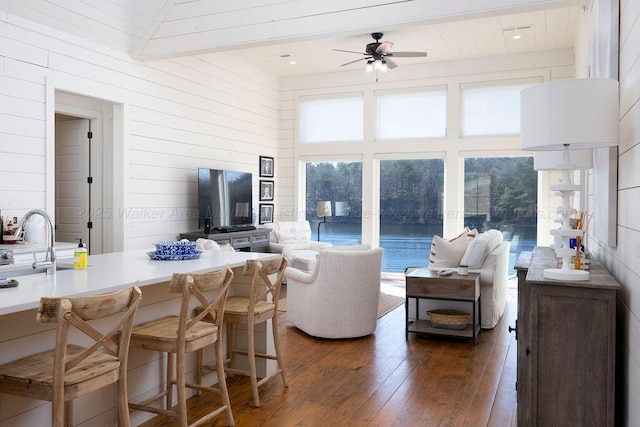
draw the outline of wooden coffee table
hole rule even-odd
[[[477,345],[479,335],[481,331],[480,321],[481,317],[480,290],[479,273],[470,273],[466,276],[460,276],[454,271],[450,276],[439,276],[436,270],[425,268],[409,268],[405,271],[406,287],[406,299],[405,303],[406,319],[406,340],[410,332],[433,335],[469,338]],[[472,303],[472,323],[461,330],[457,330],[433,327],[430,320],[419,319],[419,301],[422,299],[446,300],[455,301],[466,301]],[[409,310],[409,298],[416,298],[415,317],[410,317]]]

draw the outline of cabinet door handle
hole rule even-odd
[[[529,356],[531,354],[531,350],[528,346],[525,350],[526,355]]]

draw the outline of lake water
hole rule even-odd
[[[442,235],[442,229],[438,226],[421,226],[401,224],[386,225],[381,231],[380,245],[384,250],[382,271],[387,272],[395,272],[402,273],[408,266],[429,266],[429,255],[433,234]],[[320,230],[320,241],[329,242],[335,245],[346,245],[361,244],[361,225],[350,223],[322,223]],[[508,271],[510,276],[515,275],[514,266],[520,251],[532,251],[536,244],[535,240],[522,238],[519,234],[510,235],[505,233],[509,238],[504,240],[511,242],[510,255],[510,263]],[[317,222],[312,224],[312,239],[317,240]]]

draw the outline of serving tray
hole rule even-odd
[[[180,260],[191,260],[196,259],[200,256],[201,252],[198,252],[190,254],[162,254],[155,251],[147,252],[147,254],[151,260],[173,261]]]

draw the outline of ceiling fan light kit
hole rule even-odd
[[[397,64],[390,57],[427,57],[427,52],[390,52],[393,43],[387,41],[379,42],[383,35],[380,31],[370,34],[375,42],[367,44],[364,52],[360,52],[337,49],[332,49],[335,51],[360,54],[365,57],[342,64],[341,66],[349,65],[361,61],[367,61],[365,68],[366,73],[370,73],[374,71],[386,73],[388,69],[396,68]]]

